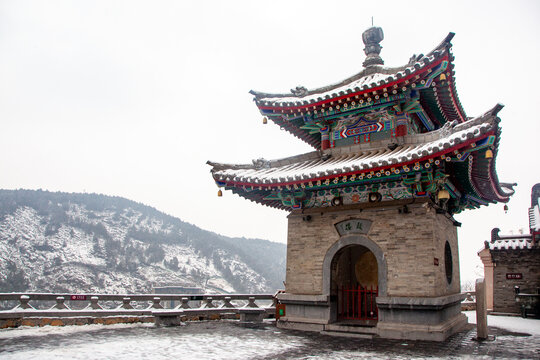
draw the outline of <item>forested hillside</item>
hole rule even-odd
[[[201,287],[210,292],[271,292],[282,287],[285,273],[285,245],[264,240],[226,237],[200,228],[163,213],[153,208],[124,198],[93,194],[73,194],[56,192],[23,190],[0,190],[0,292],[24,291],[109,292],[150,292],[154,286],[176,285]]]

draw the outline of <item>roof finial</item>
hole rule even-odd
[[[363,66],[366,67],[378,65],[382,65],[385,63],[379,55],[382,48],[379,43],[385,38],[381,27],[372,27],[368,29],[362,34],[362,38],[365,45],[364,51],[367,56],[366,60],[363,62]],[[372,18],[372,24],[373,22],[373,16]]]

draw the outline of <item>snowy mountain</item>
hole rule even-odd
[[[281,287],[285,276],[285,245],[258,239],[230,238],[206,231],[144,205],[123,198],[92,194],[74,194],[24,190],[0,190],[0,292],[25,291],[54,292],[143,293],[150,293],[155,286],[198,286],[209,292],[246,292],[250,293],[271,292]]]

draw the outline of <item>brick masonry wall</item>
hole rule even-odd
[[[322,295],[323,260],[329,248],[340,238],[334,226],[338,222],[352,218],[367,219],[373,222],[367,237],[378,245],[383,252],[387,262],[388,275],[387,280],[387,296],[423,296],[434,297],[460,292],[459,269],[459,260],[457,246],[457,230],[444,215],[438,214],[426,204],[409,205],[410,214],[400,214],[397,207],[331,212],[311,213],[311,221],[303,221],[303,214],[294,212],[289,215],[288,234],[286,291],[293,294]],[[444,261],[444,248],[446,240],[451,245],[453,259],[453,275],[451,285],[446,281]],[[434,258],[438,259],[440,265],[434,266]]]
[[[495,263],[494,272],[494,287],[493,285],[494,306],[493,311],[498,312],[519,313],[521,308],[515,303],[514,287],[519,286],[522,292],[533,292],[540,287],[540,249],[534,250],[503,250],[491,251],[493,262]],[[522,273],[523,279],[506,279],[506,273]]]

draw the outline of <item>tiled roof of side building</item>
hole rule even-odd
[[[501,250],[512,250],[535,249],[540,249],[538,242],[534,243],[530,238],[521,238],[519,239],[501,239],[494,242],[489,242],[489,249],[494,251]]]

